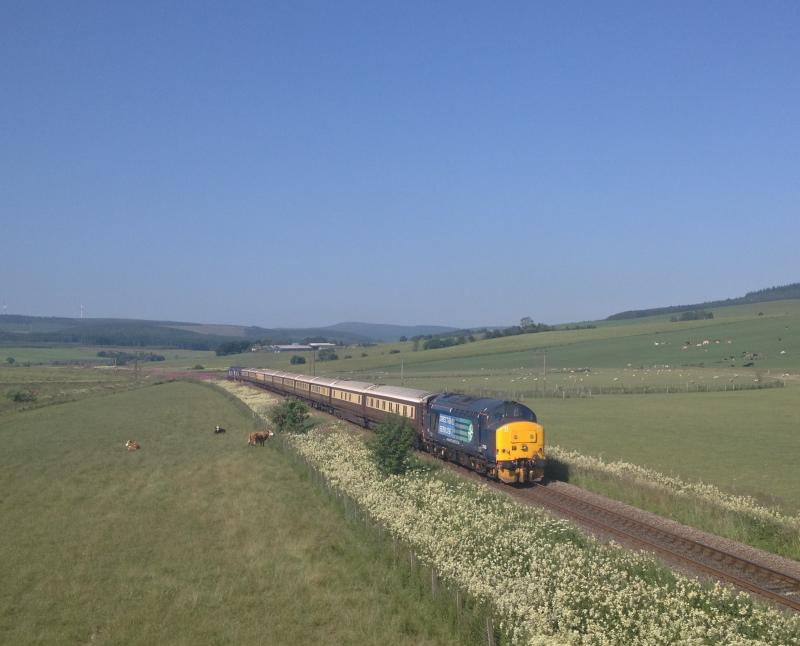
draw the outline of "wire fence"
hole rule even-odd
[[[589,398],[600,395],[630,395],[732,392],[778,388],[785,388],[785,382],[778,379],[772,379],[749,383],[730,383],[714,384],[693,382],[651,385],[623,385],[563,386],[544,387],[524,390],[477,389],[474,394],[482,396],[504,399],[509,398],[516,400],[539,398]]]
[[[785,388],[785,380],[773,377],[762,377],[752,381],[729,381],[699,382],[693,381],[653,384],[627,384],[621,383],[586,385],[547,384],[542,382],[533,388],[523,389],[476,388],[459,384],[455,390],[469,394],[502,399],[563,398],[589,398],[602,395],[634,395],[733,392],[779,388]],[[409,375],[406,379],[435,380],[443,385],[440,390],[449,391],[448,379],[455,378],[453,374],[419,376]],[[386,374],[359,374],[357,378],[378,383],[386,380]],[[457,377],[482,376],[500,376],[498,373],[460,373]],[[436,390],[432,385],[429,389]]]
[[[405,585],[415,587],[422,594],[429,595],[431,602],[437,605],[439,620],[450,624],[462,643],[475,645],[498,646],[503,643],[490,606],[466,593],[456,584],[443,578],[435,566],[422,561],[412,548],[393,535],[352,498],[330,483],[315,465],[295,451],[285,434],[277,433],[271,441],[293,466],[296,470],[305,475],[310,483],[329,500],[333,507],[338,509],[347,522],[357,527],[364,536],[376,544],[385,561],[395,569]]]

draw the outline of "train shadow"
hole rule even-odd
[[[545,468],[543,483],[545,484],[554,481],[569,482],[570,474],[569,465],[557,459],[548,457]]]

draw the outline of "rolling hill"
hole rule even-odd
[[[98,345],[166,347],[200,350],[211,350],[228,341],[237,340],[267,341],[273,343],[288,343],[316,337],[348,345],[369,344],[394,341],[403,336],[409,337],[418,335],[447,333],[456,329],[440,326],[410,326],[353,322],[313,328],[266,328],[254,326],[126,319],[84,319],[14,315],[1,315],[0,320],[0,343],[7,345],[39,343],[66,343],[88,345]]]
[[[618,320],[647,317],[656,315],[669,314],[698,310],[707,310],[712,308],[791,299],[800,299],[800,282],[786,285],[767,288],[747,293],[742,297],[691,304],[627,311],[611,315],[605,320]]]

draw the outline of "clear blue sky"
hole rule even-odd
[[[800,280],[800,3],[796,2],[237,2],[45,2],[6,0],[0,5],[0,297],[7,313],[77,316],[82,303],[89,315],[287,326],[323,325],[345,320],[466,326],[512,324],[524,315],[549,324],[603,317],[620,310],[738,296],[749,290]]]

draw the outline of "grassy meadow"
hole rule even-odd
[[[165,362],[141,363],[140,366],[182,368],[188,369],[208,358],[215,356],[215,352],[186,350],[171,348],[144,348],[124,346],[117,347],[107,346],[50,345],[22,346],[0,346],[0,364],[7,364],[7,358],[12,357],[16,367],[26,367],[25,364],[36,365],[49,365],[60,362],[79,363],[103,363],[112,364],[114,360],[98,357],[97,353],[101,351],[116,350],[129,353],[140,352],[152,352],[165,356]]]
[[[103,394],[136,388],[154,381],[152,377],[142,374],[137,378],[133,371],[96,368],[87,368],[80,366],[0,366],[0,414],[83,399],[93,395]],[[27,401],[14,401],[13,395],[20,392],[30,396]]]
[[[252,417],[244,408],[206,384],[173,382],[108,393],[86,392],[79,401],[0,413],[0,514],[0,644],[282,644],[287,642],[341,644],[461,644],[466,640],[419,585],[398,574],[383,545],[369,539],[357,525],[349,521],[273,447],[248,449],[244,437],[252,428]],[[127,452],[122,445],[131,437],[142,443],[141,451]],[[214,436],[213,425],[222,423],[229,433]]]
[[[766,504],[779,507],[791,513],[800,512],[800,479],[795,462],[800,450],[800,411],[797,406],[800,400],[800,388],[788,387],[758,391],[663,395],[600,396],[589,399],[563,400],[552,398],[529,401],[545,424],[549,443],[610,460],[624,460],[665,473],[676,473],[689,480],[698,480],[715,484],[728,491],[752,495]]]

